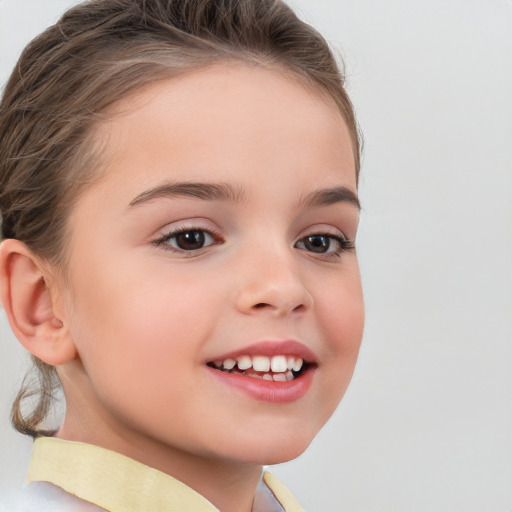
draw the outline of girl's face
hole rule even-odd
[[[353,153],[348,130],[333,100],[277,71],[255,66],[225,64],[154,85],[117,105],[112,119],[98,128],[97,139],[106,149],[104,176],[79,198],[70,220],[69,278],[61,292],[64,322],[80,357],[61,368],[69,401],[66,422],[81,418],[72,428],[74,438],[93,441],[130,454],[135,446],[163,445],[195,456],[269,464],[299,456],[332,413],[344,393],[353,372],[363,331],[363,303],[358,265],[353,246],[359,219]],[[87,413],[72,409],[86,399]]]

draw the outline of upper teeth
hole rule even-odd
[[[303,365],[303,359],[299,357],[280,355],[269,357],[261,355],[253,356],[243,355],[235,359],[230,358],[215,363],[217,367],[227,370],[231,370],[237,365],[239,370],[247,370],[252,367],[254,371],[261,372],[269,372],[270,370],[275,373],[285,373],[290,370],[297,372],[300,371]]]

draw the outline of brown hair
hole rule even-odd
[[[46,30],[26,47],[6,86],[0,109],[0,198],[2,237],[20,239],[37,255],[60,267],[65,266],[66,223],[73,203],[95,174],[100,151],[94,151],[89,135],[107,107],[132,92],[150,83],[221,61],[232,60],[270,65],[282,69],[328,93],[335,101],[350,131],[357,174],[359,170],[360,143],[352,106],[344,88],[344,78],[325,40],[315,29],[300,20],[287,5],[279,0],[92,0],[70,9],[57,23]],[[45,433],[37,428],[48,413],[54,392],[59,383],[55,368],[34,358],[38,372],[38,385],[32,387],[24,383],[13,405],[11,418],[15,429],[35,437]],[[24,400],[35,395],[38,400],[30,413],[24,416],[21,405]]]

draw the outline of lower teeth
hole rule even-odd
[[[221,370],[227,373],[243,375],[253,378],[270,381],[283,382],[294,380],[298,376],[294,372],[289,370],[285,373],[259,373],[242,371],[235,368],[236,369],[230,370]]]

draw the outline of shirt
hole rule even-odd
[[[36,439],[27,475],[27,485],[16,509],[22,512],[65,512],[96,512],[104,510],[111,512],[220,512],[215,506],[197,492],[173,477],[118,453],[97,446],[47,437]],[[303,510],[289,491],[271,473],[265,472],[258,487],[252,512],[303,512]]]

